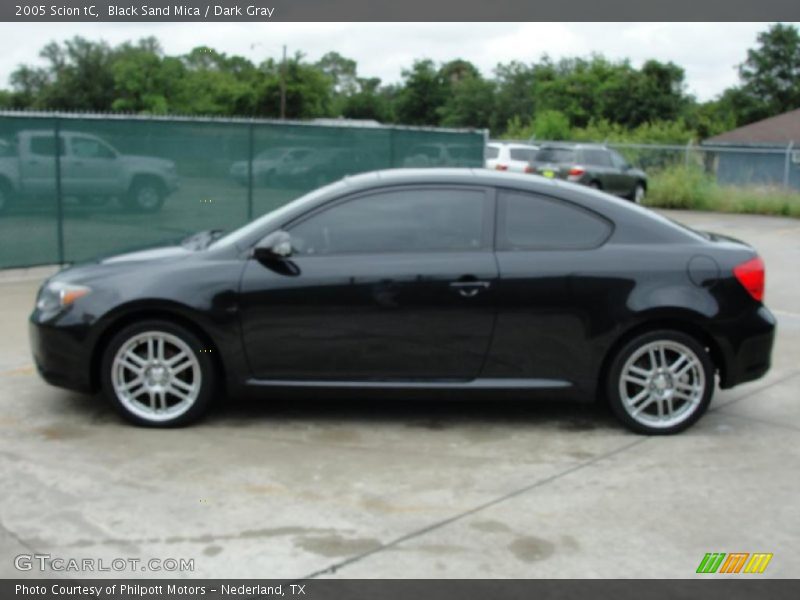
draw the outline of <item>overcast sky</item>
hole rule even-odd
[[[47,23],[25,24],[0,23],[0,86],[7,87],[9,74],[21,63],[37,64],[39,48],[52,40],[60,41],[78,35],[94,40],[103,39],[112,44],[152,35],[158,38],[167,54],[182,54],[197,46],[205,45],[226,53],[243,55],[257,63],[268,56],[279,57],[284,43],[290,54],[301,50],[312,61],[333,50],[356,60],[360,76],[378,76],[386,83],[400,81],[402,70],[418,58],[430,58],[438,62],[461,58],[474,62],[487,77],[498,62],[537,60],[544,52],[555,58],[599,53],[613,59],[630,58],[636,67],[649,58],[675,62],[685,69],[689,92],[704,101],[712,98],[737,81],[736,66],[744,60],[747,49],[754,46],[757,33],[767,28],[767,23],[276,23]]]

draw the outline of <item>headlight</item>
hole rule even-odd
[[[61,282],[50,282],[41,289],[36,305],[38,309],[44,312],[49,312],[62,309],[74,303],[77,299],[90,293],[91,289],[86,286]]]

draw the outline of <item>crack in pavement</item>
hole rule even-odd
[[[559,472],[507,493],[469,509],[398,537],[388,542],[319,570],[313,572],[297,580],[301,581],[315,578],[321,575],[332,573],[380,552],[390,549],[404,542],[424,535],[511,499],[546,485],[597,463],[607,458],[624,452],[648,441],[651,437],[642,437],[634,441]]]
[[[412,539],[417,538],[486,509],[558,480],[615,455],[620,454],[649,440],[651,437],[645,437],[595,457],[585,462],[488,501],[477,506],[422,528],[405,534],[377,547],[333,564],[325,568],[315,571],[295,581],[311,579],[327,574],[332,574],[345,567],[358,562],[370,556],[392,548]],[[754,397],[775,386],[800,375],[800,371],[794,371],[789,374],[752,391],[735,398],[724,404],[711,408],[708,412],[716,411],[746,399]],[[800,431],[798,428],[741,416],[733,413],[720,413],[766,424]]]

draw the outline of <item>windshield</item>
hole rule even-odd
[[[344,189],[345,185],[340,180],[312,191],[272,211],[265,214],[237,229],[211,242],[209,246],[217,247],[223,245],[238,245],[249,237],[263,228],[267,229],[270,224],[282,224],[283,220],[287,218],[297,209],[307,204],[312,204],[321,197],[327,195],[330,191],[339,187]]]

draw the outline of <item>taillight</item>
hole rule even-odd
[[[584,174],[585,173],[585,169],[579,166],[576,166],[571,168],[568,172],[569,176],[580,176]]]
[[[526,165],[524,168],[524,172],[527,173],[535,173],[535,169],[531,166],[530,165]]]
[[[501,171],[505,171],[509,168],[508,167],[507,165],[497,164],[495,168],[496,170]]]
[[[733,271],[736,278],[739,282],[756,301],[763,301],[765,284],[765,267],[761,257],[756,257],[734,267]]]

